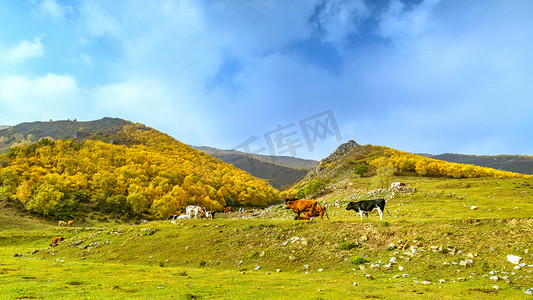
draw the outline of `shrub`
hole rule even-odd
[[[367,263],[370,261],[365,258],[360,256],[356,256],[352,258],[352,263],[355,265],[360,265],[366,263]]]
[[[342,243],[340,247],[342,251],[343,250],[350,250],[358,246],[356,243],[352,242],[345,242],[347,243]]]

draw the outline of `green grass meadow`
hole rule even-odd
[[[361,221],[359,215],[345,209],[347,201],[340,197],[325,199],[331,220],[293,221],[293,213],[279,206],[255,219],[228,219],[222,216],[213,220],[186,220],[173,224],[168,221],[155,221],[140,225],[112,223],[86,223],[67,228],[0,208],[0,298],[7,299],[328,299],[532,299],[525,291],[533,287],[533,180],[513,179],[464,179],[460,180],[405,177],[396,180],[405,182],[418,192],[387,194],[387,211],[382,222],[376,212]],[[362,195],[370,190],[371,178],[354,180],[355,188]],[[524,265],[518,269],[506,259],[509,254],[521,256]],[[52,238],[61,235],[66,239],[54,248],[48,246]],[[498,281],[489,278],[498,275]]]

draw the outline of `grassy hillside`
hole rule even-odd
[[[211,210],[219,210],[226,206],[265,206],[278,198],[277,191],[268,184],[232,166],[177,141],[169,136],[141,124],[130,124],[115,132],[97,135],[92,139],[84,141],[42,139],[37,143],[12,148],[0,158],[0,198],[19,203],[28,211],[53,218],[82,218],[91,217],[91,213],[106,214],[122,218],[140,217],[147,218],[165,218],[169,215],[179,213],[189,204],[200,205]]]
[[[58,297],[104,298],[108,297],[143,298],[171,298],[185,299],[202,298],[232,299],[239,297],[259,299],[322,298],[362,298],[407,299],[423,297],[437,299],[515,299],[527,297],[527,289],[532,289],[533,263],[533,218],[533,179],[465,179],[394,177],[409,186],[405,191],[372,189],[372,178],[360,178],[351,181],[343,196],[325,197],[322,201],[328,208],[331,220],[317,221],[293,221],[293,213],[279,206],[271,207],[252,219],[228,219],[222,216],[213,220],[189,220],[173,224],[168,221],[155,221],[140,225],[101,223],[82,223],[73,228],[59,228],[50,223],[28,222],[12,222],[22,217],[0,213],[0,225],[20,223],[1,228],[0,239],[3,246],[0,250],[0,291],[10,299],[26,297],[46,298]],[[377,195],[386,198],[389,213],[385,213],[383,222],[375,213],[362,223],[356,213],[345,210],[346,204],[353,199],[366,199]],[[67,240],[53,249],[47,246],[51,238],[62,234]],[[518,267],[506,260],[509,254],[521,256],[524,266]],[[14,258],[14,252],[23,255]]]
[[[225,162],[233,165],[238,168],[247,172],[254,176],[268,181],[274,188],[278,189],[287,188],[293,185],[299,181],[308,173],[308,169],[299,169],[292,167],[292,165],[301,166],[302,164],[300,159],[293,158],[288,165],[277,164],[278,160],[281,162],[290,161],[284,158],[255,155],[251,155],[243,152],[219,150],[214,148],[204,147],[197,147],[195,148]]]

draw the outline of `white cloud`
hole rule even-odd
[[[63,6],[59,4],[54,0],[43,0],[40,4],[40,8],[43,13],[47,15],[49,15],[53,18],[57,20],[64,20],[67,13],[72,12],[72,7],[68,6]]]
[[[366,19],[370,14],[370,12],[364,1],[361,0],[357,1],[334,0],[330,1],[325,1],[318,15],[318,23],[323,31],[323,40],[336,46],[343,46],[346,42],[347,36],[358,32],[357,26],[360,22],[362,20]]]
[[[434,13],[435,8],[440,4],[441,0],[427,0],[418,5],[410,9],[402,2],[398,0],[392,0],[382,16],[379,28],[382,36],[389,38],[412,37],[417,36],[431,29],[432,20],[431,19],[431,14]]]
[[[84,2],[80,8],[81,17],[88,30],[91,35],[96,36],[101,36],[108,35],[113,37],[117,37],[121,35],[123,31],[117,19],[118,15],[113,14],[113,12],[109,12],[104,9],[100,6],[96,4],[96,2],[91,1],[89,2]]]
[[[10,48],[2,48],[0,44],[0,61],[5,63],[14,64],[20,63],[30,58],[41,58],[44,54],[44,48],[42,44],[37,37],[33,42],[23,41],[16,45]]]
[[[82,93],[75,79],[68,75],[47,74],[46,76],[31,78],[26,78],[19,76],[6,76],[0,77],[0,102],[3,112],[8,119],[19,118],[24,118],[12,122],[20,122],[30,120],[39,120],[64,116],[68,119],[70,113],[77,108],[80,103]]]

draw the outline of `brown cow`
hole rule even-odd
[[[64,237],[60,236],[58,237],[54,237],[52,240],[52,244],[51,242],[50,246],[54,246],[58,244],[59,242],[64,240]]]
[[[69,228],[70,226],[71,228],[71,226],[74,222],[74,220],[70,220],[70,222],[69,220],[67,224]]]
[[[318,203],[318,201],[310,200],[302,200],[286,199],[286,209],[292,209],[296,214],[296,215],[293,220],[298,220],[300,217],[300,213],[307,212],[308,212],[312,215],[316,214]]]
[[[58,226],[66,226],[67,223],[64,221],[58,221]]]
[[[225,207],[223,213],[228,213],[232,212],[232,210],[231,206],[227,206],[229,207]]]
[[[306,213],[306,217],[310,218],[312,217],[316,217],[320,216],[321,220],[323,220],[324,213],[326,215],[328,219],[330,219],[328,213],[327,215],[327,210],[326,206],[317,206],[316,213],[313,215],[312,215],[308,212]]]

